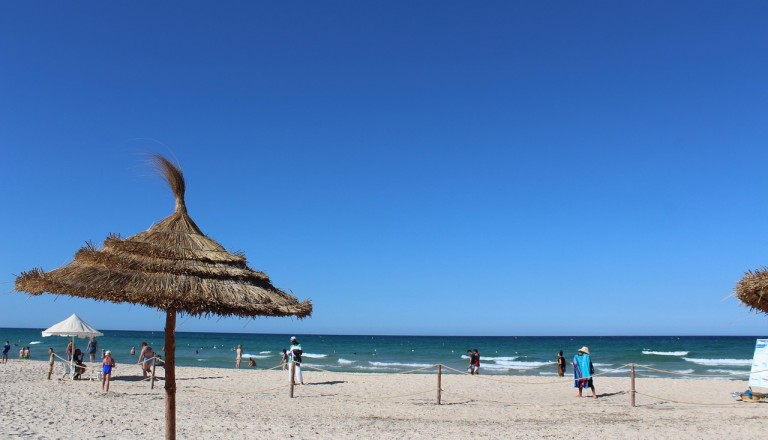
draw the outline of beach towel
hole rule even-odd
[[[588,381],[592,373],[592,368],[590,354],[583,353],[580,355],[575,355],[573,359],[574,375],[574,387],[579,388],[583,388],[588,386]]]

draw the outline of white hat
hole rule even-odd
[[[589,348],[586,346],[584,346],[577,351],[582,352],[589,354],[590,354]]]
[[[293,336],[289,339],[292,341],[296,340],[298,339],[294,336]]]

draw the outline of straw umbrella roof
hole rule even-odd
[[[176,211],[146,231],[124,239],[117,235],[107,237],[101,250],[89,243],[77,252],[72,263],[49,272],[37,269],[21,273],[16,282],[16,289],[34,295],[40,295],[46,292],[120,303],[142,304],[162,310],[173,310],[198,316],[214,314],[225,316],[295,316],[300,318],[310,316],[312,309],[311,301],[299,302],[295,297],[273,286],[268,276],[249,267],[243,254],[229,252],[217,242],[203,234],[187,212],[184,200],[185,184],[182,173],[166,159],[160,156],[154,156],[155,163],[171,187],[176,199]]]
[[[736,297],[751,309],[763,312],[768,314],[768,269],[765,268],[746,272],[744,277],[738,282],[735,291]]]
[[[163,157],[155,155],[154,162],[171,187],[176,201],[175,212],[146,231],[124,239],[117,235],[108,236],[101,250],[89,244],[77,252],[72,263],[49,272],[37,269],[22,273],[16,280],[16,289],[36,296],[47,292],[113,302],[140,304],[166,311],[165,344],[166,439],[173,440],[176,432],[175,333],[177,313],[187,313],[192,315],[253,316],[295,316],[301,318],[310,316],[312,309],[311,301],[299,302],[295,297],[273,286],[267,276],[248,267],[244,255],[228,252],[218,243],[204,235],[188,214],[184,200],[185,182],[180,170]]]

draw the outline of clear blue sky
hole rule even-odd
[[[172,194],[145,162],[145,153],[155,151],[177,160],[186,174],[188,210],[204,232],[232,251],[244,251],[252,268],[268,272],[275,285],[314,302],[314,316],[302,321],[284,318],[180,318],[179,331],[473,335],[767,335],[768,320],[728,298],[744,271],[768,265],[768,174],[768,3],[761,1],[585,1],[487,1],[105,2],[9,1],[0,3],[0,293],[1,327],[46,327],[76,312],[98,329],[163,329],[164,319],[158,310],[50,295],[35,297],[13,291],[15,276],[36,266],[49,270],[68,263],[87,240],[100,244],[110,232],[130,237],[173,212]]]

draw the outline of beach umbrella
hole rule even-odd
[[[737,284],[735,291],[736,297],[744,304],[752,309],[768,313],[768,269],[764,268],[753,271],[747,271],[744,276]]]
[[[142,304],[166,312],[165,343],[166,439],[175,439],[175,331],[177,314],[200,316],[216,315],[245,317],[266,316],[292,316],[303,318],[311,315],[313,305],[308,300],[301,302],[291,295],[273,286],[268,276],[249,267],[243,253],[230,253],[215,241],[203,234],[187,212],[184,198],[185,182],[181,171],[165,158],[155,154],[154,163],[170,186],[175,198],[175,212],[146,231],[124,239],[117,235],[109,235],[100,249],[89,243],[77,252],[73,261],[67,265],[48,272],[38,268],[23,273],[16,279],[16,290],[39,296],[46,292],[120,303]]]
[[[74,337],[87,338],[99,336],[103,336],[103,334],[89,325],[76,314],[73,314],[68,318],[41,332],[43,337],[56,336],[71,337],[72,341],[72,346],[73,354],[75,349],[74,342]]]

